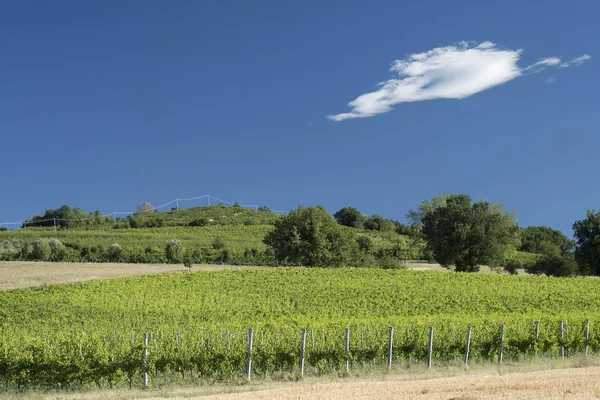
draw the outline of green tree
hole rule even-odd
[[[379,215],[375,214],[368,218],[364,223],[365,229],[378,231],[383,232],[391,232],[396,230],[396,226],[394,222],[390,220],[386,219]]]
[[[355,228],[363,228],[366,218],[361,214],[359,210],[353,207],[344,207],[339,210],[333,215],[336,221],[341,225],[350,227]]]
[[[409,210],[406,217],[411,227],[423,228],[423,220],[426,215],[436,210],[437,208],[445,206],[448,198],[454,194],[450,193],[440,193],[435,196],[430,200],[424,200],[419,203],[417,210]]]
[[[275,222],[275,229],[265,237],[264,242],[274,253],[275,257],[278,262],[287,264],[319,267],[330,266],[341,266],[351,261],[352,255],[357,248],[349,233],[338,225],[322,206],[308,207],[300,207]]]
[[[446,198],[446,204],[426,213],[423,219],[423,233],[428,242],[427,246],[431,249],[437,262],[448,269],[453,265],[456,271],[471,272],[478,272],[480,265],[488,265],[492,267],[501,267],[504,263],[504,257],[507,249],[515,241],[517,228],[512,214],[505,213],[500,206],[483,201],[479,201],[472,204],[469,195],[452,195]]]
[[[565,252],[573,251],[575,246],[575,242],[564,235],[560,231],[544,226],[532,226],[519,229],[519,235],[521,243],[518,249],[520,251],[538,254],[546,254],[559,255]]]
[[[574,236],[576,240],[575,258],[579,267],[580,273],[587,275],[593,275],[600,276],[600,212],[589,210],[585,219],[579,220],[573,224]]]
[[[526,268],[526,271],[531,274],[539,275],[544,274],[548,276],[565,277],[577,275],[578,269],[573,252],[567,252],[563,254],[547,254],[537,261],[533,266]]]

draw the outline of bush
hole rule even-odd
[[[366,236],[359,236],[356,240],[357,243],[359,248],[362,252],[368,253],[372,252],[372,251],[374,247],[373,241],[370,237]]]
[[[118,243],[114,243],[109,246],[108,251],[108,256],[109,260],[114,262],[119,261],[122,255],[123,251],[121,247]]]
[[[51,252],[48,240],[44,239],[39,239],[31,243],[29,251],[29,257],[34,260],[41,260],[39,261],[47,260],[50,256]]]
[[[167,242],[165,249],[166,257],[168,262],[171,263],[180,263],[181,261],[181,247],[178,240],[174,239],[171,239],[171,240]]]
[[[52,261],[61,261],[65,258],[66,252],[65,246],[64,246],[60,240],[56,239],[52,238],[54,239],[49,239],[48,244],[50,251],[49,259]]]
[[[188,226],[195,227],[202,227],[208,225],[208,220],[204,218],[200,218],[189,222]]]
[[[212,244],[212,248],[216,250],[221,250],[225,248],[226,246],[226,245],[223,239],[219,236],[217,236],[214,240]]]
[[[573,253],[567,253],[562,255],[547,255],[540,259],[532,266],[526,269],[527,273],[539,275],[544,274],[548,276],[563,277],[573,276],[577,274],[578,270]]]
[[[385,256],[383,257],[378,259],[377,262],[379,266],[383,269],[406,269],[407,267],[405,263],[401,260],[397,258],[390,256]]]
[[[0,260],[10,261],[18,259],[22,257],[23,253],[27,253],[27,246],[21,241],[17,239],[8,239],[3,241],[0,245]]]

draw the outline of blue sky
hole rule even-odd
[[[64,204],[105,213],[130,210],[143,200],[158,205],[173,199],[208,194],[229,200],[287,210],[303,205],[323,204],[331,212],[350,204],[364,212],[401,220],[410,208],[442,191],[462,192],[478,199],[502,202],[507,210],[517,212],[519,225],[549,225],[571,235],[571,224],[589,209],[600,209],[599,104],[600,2],[592,1],[469,2],[327,1],[285,2],[181,1],[13,2],[3,4],[0,14],[0,131],[2,147],[0,222],[19,220]],[[360,98],[358,110],[347,103],[373,91],[375,95]],[[358,113],[359,118],[333,118],[346,113]]]

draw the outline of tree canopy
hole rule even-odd
[[[600,275],[600,212],[590,211],[587,212],[587,218],[576,221],[573,226],[576,243],[575,257],[581,273],[586,274]]]
[[[365,223],[366,217],[361,214],[359,210],[353,207],[344,207],[337,211],[333,216],[337,222],[341,225],[354,228],[363,228]]]
[[[277,260],[285,264],[311,266],[317,267],[326,266],[340,266],[349,261],[354,242],[346,231],[336,223],[332,217],[322,206],[308,207],[302,206],[275,222],[275,229],[265,237],[264,243],[272,249]]]
[[[469,195],[451,195],[445,199],[445,205],[440,206],[425,214],[422,220],[423,226],[423,232],[428,242],[427,246],[432,250],[435,260],[444,267],[449,268],[453,266],[456,271],[477,272],[480,265],[488,265],[494,267],[499,267],[503,264],[506,251],[516,238],[516,226],[513,215],[505,213],[500,206],[483,201],[478,201],[472,204]]]

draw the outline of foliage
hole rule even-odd
[[[48,239],[38,239],[31,243],[30,248],[28,252],[31,259],[35,260],[39,260],[43,261],[48,259],[50,256],[50,248]]]
[[[300,207],[275,223],[275,229],[265,237],[264,243],[272,249],[277,260],[283,264],[311,266],[339,266],[349,263],[353,245],[349,232],[340,227],[321,205],[313,207]]]
[[[108,248],[108,256],[110,260],[114,262],[118,261],[121,257],[123,253],[122,247],[117,243],[112,243]]]
[[[445,206],[439,207],[425,215],[423,219],[423,232],[428,242],[428,247],[432,249],[436,261],[445,267],[455,266],[455,271],[472,272],[477,272],[480,265],[499,266],[504,264],[505,255],[509,246],[515,239],[516,227],[510,215],[484,201],[479,201],[471,204],[471,199],[465,195],[454,195],[447,197]]]
[[[221,250],[225,248],[226,246],[226,244],[224,240],[219,236],[217,236],[212,243],[212,248],[216,250]]]
[[[333,216],[338,224],[349,227],[356,228],[363,228],[365,223],[366,217],[361,214],[359,210],[353,207],[344,207],[336,212]]]
[[[578,271],[577,264],[574,257],[574,254],[570,252],[566,252],[562,254],[547,254],[540,259],[532,266],[526,269],[527,272],[531,274],[544,274],[548,276],[563,277],[567,277],[576,275]]]
[[[545,226],[530,226],[530,227],[519,229],[519,235],[521,242],[519,250],[525,252],[539,254],[547,254],[558,255],[568,251],[573,251],[575,243],[564,235],[559,231]]]
[[[379,215],[375,214],[368,218],[364,223],[364,228],[370,230],[374,230],[382,232],[389,232],[396,231],[396,227],[395,222],[391,220],[385,219]]]
[[[582,274],[587,274],[600,276],[600,212],[588,211],[586,218],[575,222],[573,226],[574,234],[577,244],[575,252],[575,257]]]
[[[0,336],[2,343],[0,354],[0,388],[5,389],[71,389],[94,387],[139,386],[142,367],[142,335],[149,332],[148,367],[151,383],[163,374],[175,382],[185,376],[216,381],[239,377],[246,364],[246,333],[249,326],[254,327],[253,374],[264,376],[297,368],[300,328],[307,328],[306,367],[324,372],[343,370],[345,328],[350,328],[350,349],[348,358],[352,364],[369,363],[377,367],[385,362],[389,325],[394,327],[393,345],[394,362],[423,361],[427,356],[429,326],[434,326],[433,361],[440,362],[462,356],[467,325],[472,327],[471,356],[474,360],[496,360],[498,355],[500,325],[505,325],[504,357],[509,361],[536,354],[556,355],[561,343],[569,354],[583,351],[585,319],[592,320],[588,343],[591,354],[600,352],[600,336],[597,323],[600,319],[600,301],[595,280],[493,275],[455,274],[421,271],[307,268],[295,269],[232,270],[122,278],[0,292]],[[560,338],[558,326],[562,319],[566,327],[564,337]],[[541,321],[537,339],[533,321]]]
[[[182,250],[179,241],[175,239],[172,239],[167,242],[165,249],[166,257],[168,262],[171,263],[179,263],[181,259],[181,252]]]
[[[102,216],[99,211],[88,213],[79,208],[72,208],[66,205],[64,205],[57,209],[49,209],[41,216],[34,216],[31,220],[23,222],[23,227],[52,227],[56,226],[62,228],[75,228],[101,226],[108,224],[113,220],[109,217]]]
[[[134,215],[138,216],[144,214],[152,212],[154,212],[156,209],[151,203],[147,202],[142,202],[137,206],[135,212],[134,210]]]
[[[417,210],[410,210],[406,215],[407,220],[409,221],[409,225],[414,227],[421,228],[423,227],[423,221],[426,215],[433,212],[438,208],[446,205],[446,201],[449,197],[453,195],[452,193],[440,193],[435,196],[430,200],[424,200],[420,202]]]

